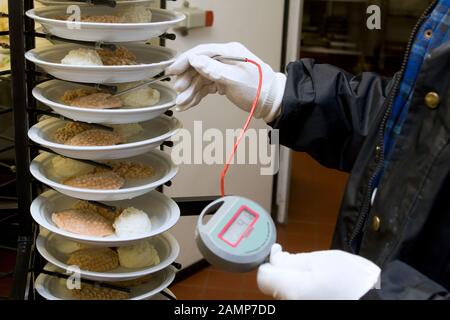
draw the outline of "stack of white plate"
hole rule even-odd
[[[171,293],[169,289],[165,289],[173,280],[175,275],[172,269],[167,268],[155,273],[150,281],[146,282],[146,283],[132,288],[130,294],[129,300],[167,300],[167,294],[175,298],[175,296]],[[37,278],[35,282],[35,287],[41,296],[49,300],[72,300],[73,298],[71,291],[67,287],[64,279],[60,279],[41,273]],[[63,272],[65,271],[49,263],[45,266],[45,270],[53,272]],[[161,294],[164,288],[165,295]]]
[[[173,62],[176,54],[173,50],[144,44],[151,38],[159,36],[185,18],[182,14],[160,9],[152,9],[153,17],[151,23],[97,23],[79,22],[79,28],[70,28],[70,22],[56,20],[56,16],[65,16],[67,7],[71,2],[60,0],[39,0],[48,7],[28,11],[27,16],[40,23],[46,32],[64,39],[98,42],[128,42],[124,46],[135,54],[140,64],[121,66],[77,66],[61,64],[61,60],[70,50],[83,47],[74,43],[58,44],[26,52],[26,57],[45,72],[60,80],[52,80],[39,84],[33,91],[34,97],[57,113],[72,120],[104,125],[115,125],[139,123],[142,129],[138,136],[123,144],[108,146],[72,146],[60,143],[53,138],[55,130],[66,125],[68,120],[50,118],[40,122],[29,129],[29,138],[55,153],[42,152],[31,162],[30,171],[35,178],[53,189],[45,192],[32,202],[31,214],[42,230],[36,241],[36,248],[49,263],[44,267],[47,271],[65,274],[70,268],[66,261],[70,254],[82,245],[104,247],[118,247],[132,245],[144,240],[149,241],[159,254],[160,263],[148,267],[131,269],[120,266],[107,272],[78,271],[81,278],[102,282],[124,281],[151,275],[150,280],[132,288],[128,298],[135,300],[148,299],[164,299],[167,295],[167,288],[174,279],[175,271],[173,264],[179,253],[179,246],[176,240],[168,231],[180,218],[179,208],[173,200],[154,190],[173,178],[177,172],[177,168],[165,152],[155,149],[179,130],[182,124],[176,119],[162,114],[175,104],[176,94],[168,85],[158,83],[150,86],[160,92],[160,100],[157,104],[137,108],[93,109],[75,107],[62,103],[61,98],[67,90],[84,88],[83,83],[112,84],[146,80],[160,73]],[[145,233],[135,237],[120,237],[116,234],[104,237],[95,237],[69,232],[58,227],[52,220],[52,214],[72,207],[79,199],[98,202],[118,208],[134,207],[147,213],[153,227]],[[119,190],[99,190],[71,187],[63,184],[55,173],[52,160],[59,155],[85,161],[132,161],[142,163],[152,168],[152,175],[148,178],[127,182]],[[75,299],[64,279],[43,273],[36,278],[35,288],[43,297],[54,300]],[[152,2],[148,0],[119,0],[116,8],[101,6],[82,6],[82,15],[106,15],[118,13],[126,6]],[[166,295],[160,294],[165,289]]]

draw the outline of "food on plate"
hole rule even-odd
[[[114,15],[84,15],[80,18],[81,22],[102,23],[149,23],[152,19],[152,15],[151,8],[147,6],[134,6],[126,9]],[[68,20],[70,16],[54,16],[53,18],[57,20]]]
[[[107,208],[92,204],[86,201],[80,200],[73,205],[73,209],[77,209],[95,213],[100,215],[112,223],[113,223],[116,217],[118,217],[123,210],[122,208],[118,208],[114,211],[107,209]]]
[[[142,268],[151,266],[156,265],[160,263],[160,259],[158,253],[154,247],[148,239],[141,241],[134,245],[119,247],[117,249],[118,256],[120,265],[127,268]]]
[[[144,130],[142,126],[136,123],[134,124],[129,124],[111,125],[115,132],[127,140],[144,132]]]
[[[125,143],[125,139],[121,135],[116,133],[116,132],[98,129],[91,129],[82,132],[76,135],[65,142],[66,145],[81,146],[108,146],[120,144]]]
[[[124,23],[150,23],[152,20],[152,12],[150,7],[146,6],[141,6],[137,5],[135,6],[131,6],[124,10],[121,15],[122,21]]]
[[[104,272],[112,270],[119,267],[119,263],[118,254],[113,250],[109,248],[97,247],[91,247],[78,250],[72,253],[67,261],[67,265],[77,265],[80,269],[89,271],[100,272]]]
[[[60,98],[62,102],[66,104],[71,105],[73,100],[77,98],[81,98],[95,93],[99,93],[100,91],[96,89],[92,88],[80,88],[78,89],[68,90],[64,92],[63,96]]]
[[[119,46],[115,50],[103,49],[97,49],[99,50],[84,48],[74,49],[69,51],[69,52],[61,61],[62,64],[70,65],[85,66],[100,66],[104,65],[108,66],[119,65],[135,65],[137,64],[135,55],[125,47]]]
[[[110,109],[126,107],[127,108],[138,108],[156,105],[160,100],[160,92],[154,88],[146,87],[115,98],[112,94],[92,88],[86,88],[74,89],[65,91],[62,97],[60,98],[61,102],[67,105],[83,108],[96,109]],[[137,82],[124,85],[118,85],[118,91],[120,92],[138,85],[140,84]]]
[[[107,146],[121,144],[126,142],[124,135],[128,136],[126,128],[122,129],[120,125],[115,126],[113,131],[109,131],[104,129],[95,129],[95,127],[91,125],[79,122],[70,122],[55,130],[53,136],[55,141],[62,144],[77,146]]]
[[[119,46],[115,50],[103,49],[96,50],[102,61],[103,65],[109,66],[120,65],[137,65],[136,57],[131,51],[124,47]]]
[[[115,97],[108,93],[98,92],[75,98],[71,100],[70,105],[75,107],[95,109],[104,109],[119,108],[123,106],[123,102],[119,97]]]
[[[68,186],[79,188],[99,190],[115,190],[119,189],[124,185],[126,180],[133,180],[149,178],[155,173],[152,167],[143,163],[131,161],[111,161],[105,162],[111,169],[94,165],[84,163],[84,162],[59,156],[55,156],[51,161],[50,171],[53,178]],[[117,213],[108,216],[114,219]],[[82,209],[80,206],[76,208]]]
[[[95,172],[73,177],[63,181],[64,184],[73,187],[86,189],[105,190],[115,190],[119,189],[123,186],[125,182],[123,178],[119,175],[109,170],[106,171],[102,170]]]
[[[151,220],[144,211],[131,207],[124,209],[118,208],[114,211],[95,205],[83,200],[79,200],[69,209],[63,210],[52,214],[52,221],[60,228],[75,233],[85,235],[102,237],[111,235],[115,233],[119,237],[123,238],[140,236],[149,232],[152,227]]]
[[[125,184],[125,180],[142,179],[147,178],[152,176],[154,171],[152,167],[142,163],[129,161],[109,162],[105,163],[111,167],[111,169],[90,165],[83,162],[64,158],[57,156],[52,161],[53,169],[52,174],[64,184],[72,187],[99,190],[115,190],[119,189]]]
[[[133,207],[129,207],[122,211],[122,212],[115,220],[113,226],[115,230],[117,236],[122,238],[133,237],[139,236],[147,233],[151,230],[152,226],[150,219],[144,211],[137,209]]]
[[[56,142],[61,143],[65,143],[70,139],[82,132],[91,129],[92,127],[91,125],[79,122],[69,122],[64,126],[57,129],[56,129],[53,135]]]
[[[130,280],[121,281],[115,282],[109,282],[112,284],[116,286],[126,288],[130,288],[138,286],[148,282],[152,279],[153,276],[150,273],[149,275],[145,275],[145,276]]]
[[[89,247],[88,245],[72,241],[65,238],[59,237],[55,237],[54,239],[53,237],[53,242],[54,246],[58,248],[58,250],[60,253],[69,255],[74,252],[81,249],[87,248]],[[42,235],[42,231],[41,229],[41,233]]]
[[[70,209],[57,212],[52,213],[52,221],[60,228],[64,230],[78,234],[89,236],[102,237],[108,236],[114,234],[114,230],[110,221],[106,219],[102,216],[94,212],[91,212],[74,209]]]
[[[122,19],[120,17],[113,15],[85,15],[80,18],[81,23],[82,22],[86,22],[105,23],[122,23]],[[53,17],[54,20],[72,21],[69,16],[66,16],[58,15]]]
[[[152,176],[154,172],[152,167],[145,164],[139,162],[123,161],[117,162],[108,162],[107,164],[112,167],[113,172],[125,179],[142,179],[147,178]]]
[[[71,50],[69,52],[61,61],[62,64],[70,65],[87,66],[99,66],[103,65],[102,58],[96,50],[84,48],[77,49]]]
[[[52,157],[51,164],[52,173],[58,180],[65,180],[70,178],[74,176],[81,176],[89,173],[96,169],[94,166],[83,162],[74,160],[64,157],[60,156]]]
[[[80,289],[74,289],[71,291],[74,298],[81,300],[124,300],[129,298],[129,293],[113,289],[82,283]]]
[[[123,95],[121,97],[124,106],[131,108],[135,108],[144,107],[155,105],[160,101],[160,92],[157,90],[150,87],[145,87],[140,89],[139,89]],[[130,83],[118,86],[118,92],[123,91],[137,86],[140,83]]]
[[[85,16],[81,18],[81,22],[88,22],[107,23],[121,23],[122,21],[122,19],[120,17],[112,15],[97,15],[95,16]]]

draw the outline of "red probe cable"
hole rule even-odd
[[[233,147],[228,159],[221,173],[220,182],[221,196],[224,197],[225,195],[225,176],[228,170],[230,164],[234,156],[239,144],[241,140],[244,136],[248,128],[256,109],[261,93],[262,88],[263,76],[261,65],[257,62],[253,60],[245,58],[245,62],[254,64],[258,68],[259,76],[259,81],[256,95],[251,108],[249,115],[239,136],[236,142]]]

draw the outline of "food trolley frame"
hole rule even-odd
[[[37,83],[41,82],[46,75],[36,71],[33,63],[25,60],[25,53],[35,47],[35,38],[39,36],[35,31],[35,25],[33,20],[26,17],[25,12],[34,7],[33,0],[8,0],[9,32],[4,32],[0,35],[9,35],[10,43],[11,69],[0,73],[1,77],[10,76],[12,103],[12,108],[0,108],[0,115],[9,113],[13,114],[14,134],[14,139],[1,136],[0,139],[10,141],[11,145],[0,149],[0,153],[14,149],[15,155],[15,164],[13,168],[16,176],[17,208],[13,210],[18,222],[17,247],[15,268],[13,272],[0,274],[0,278],[13,276],[13,284],[9,299],[20,300],[28,299],[32,300],[43,299],[35,292],[34,281],[46,263],[35,249],[35,241],[39,229],[32,219],[30,212],[31,201],[42,191],[41,183],[32,178],[29,170],[30,160],[37,155],[39,147],[30,143],[27,134],[29,128],[36,123],[39,114],[48,114],[48,111],[39,109],[31,91]],[[218,197],[193,197],[173,199],[180,205],[181,216],[199,215],[203,208]],[[199,269],[208,265],[204,259],[199,262],[181,271],[177,276],[178,281],[188,276]],[[166,40],[175,40],[175,34],[160,35],[160,45],[165,46]],[[115,5],[115,0],[95,0],[91,2],[108,3]],[[166,0],[160,0],[160,8],[166,8]],[[181,269],[181,264],[174,263],[175,268]],[[171,142],[163,144],[171,147]],[[167,115],[171,116],[172,112],[168,110]],[[165,296],[173,299],[167,292]],[[165,186],[170,186],[170,181]]]

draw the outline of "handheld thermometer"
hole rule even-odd
[[[228,271],[239,272],[244,272],[249,271],[257,267],[264,262],[269,255],[272,246],[275,242],[276,238],[276,231],[274,223],[268,212],[258,204],[246,198],[235,196],[227,196],[214,201],[203,210],[198,220],[195,238],[199,249],[206,260],[212,264]],[[211,212],[215,212],[205,224],[205,215],[213,213]]]

